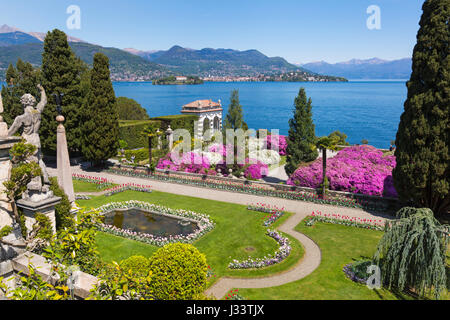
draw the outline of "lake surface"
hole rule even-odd
[[[381,148],[389,148],[391,139],[394,141],[407,92],[405,81],[351,81],[346,83],[319,83],[257,82],[218,83],[208,82],[202,85],[153,85],[147,82],[139,83],[114,83],[114,88],[117,96],[124,96],[135,99],[145,108],[151,117],[166,115],[180,114],[183,105],[199,99],[211,99],[215,101],[221,100],[224,108],[224,118],[227,111],[231,91],[235,88],[239,90],[241,104],[243,107],[244,119],[251,128],[279,129],[281,134],[287,135],[289,128],[288,120],[292,117],[294,101],[300,88],[304,87],[308,97],[312,98],[313,116],[317,136],[327,135],[333,131],[338,130],[348,135],[348,143],[357,144],[363,139],[367,139],[371,145]]]

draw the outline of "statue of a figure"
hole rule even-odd
[[[13,135],[22,127],[23,127],[22,137],[26,140],[26,142],[37,147],[35,154],[31,156],[29,160],[38,163],[41,169],[44,181],[44,185],[42,185],[41,177],[34,178],[27,186],[27,190],[24,194],[24,199],[28,198],[32,195],[29,193],[48,193],[50,183],[45,164],[42,158],[41,146],[39,134],[39,130],[41,122],[41,115],[47,103],[47,97],[44,89],[39,83],[37,86],[41,93],[41,99],[35,109],[36,99],[30,94],[24,94],[20,101],[22,103],[24,110],[24,114],[16,117],[8,132],[9,137]]]

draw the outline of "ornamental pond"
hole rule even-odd
[[[106,213],[104,219],[104,224],[113,226],[120,229],[129,230],[136,232],[148,234],[159,237],[182,236],[186,236],[195,232],[198,228],[197,223],[189,220],[173,217],[135,208],[131,208],[129,209],[119,209]]]

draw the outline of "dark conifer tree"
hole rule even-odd
[[[244,122],[243,115],[242,106],[239,100],[239,90],[233,90],[230,99],[230,103],[227,114],[225,118],[224,125],[224,129],[231,129],[235,130],[240,129],[247,130],[248,128],[247,124]]]
[[[450,185],[450,165],[449,147],[450,67],[449,49],[450,27],[449,23],[450,11],[450,0],[428,0],[422,5],[423,12],[420,22],[420,28],[417,35],[417,43],[414,49],[413,56],[412,75],[407,84],[408,93],[398,130],[395,143],[397,147],[395,153],[397,165],[393,172],[394,184],[400,199],[414,206],[430,208],[437,215],[448,214],[450,203],[449,189]]]
[[[294,116],[289,121],[289,127],[290,125],[287,150],[287,162],[285,168],[286,172],[289,176],[293,174],[298,167],[298,165],[304,162],[309,162],[318,158],[318,152],[316,146],[315,126],[312,119],[312,100],[307,98],[304,88],[301,88],[298,95],[295,100],[295,105]]]
[[[56,28],[55,30],[48,32],[44,42],[44,51],[42,57],[42,68],[43,86],[47,93],[48,98],[48,104],[44,110],[42,120],[40,132],[42,147],[45,153],[54,154],[56,150],[56,131],[57,123],[55,119],[57,114],[55,101],[51,95],[57,93],[63,94],[62,103],[62,112],[65,118],[65,125],[69,152],[73,155],[81,150],[81,136],[80,121],[84,97],[81,82],[82,76],[86,69],[81,60],[76,57],[69,45],[67,39],[67,35]]]
[[[83,114],[82,123],[82,135],[83,139],[82,148],[82,152],[85,159],[96,164],[100,164],[116,154],[119,147],[119,136],[118,132],[119,128],[115,94],[110,77],[109,60],[104,54],[98,53],[94,56],[93,68],[91,72],[90,88]]]

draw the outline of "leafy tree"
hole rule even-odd
[[[412,74],[407,84],[408,93],[396,138],[396,149],[395,153],[397,165],[393,171],[394,185],[399,195],[400,199],[415,206],[429,208],[437,215],[442,215],[448,212],[450,204],[450,175],[449,166],[450,162],[449,147],[449,115],[450,97],[449,93],[450,81],[450,64],[448,39],[450,38],[450,30],[448,22],[450,14],[450,1],[428,0],[423,3],[423,12],[420,22],[420,28],[417,35],[417,42],[413,54]]]
[[[322,151],[323,176],[322,183],[322,195],[325,195],[328,188],[329,183],[326,175],[327,165],[327,150],[335,150],[337,149],[336,145],[338,144],[339,138],[338,136],[326,137],[327,136],[319,138],[316,145],[318,149]]]
[[[94,56],[93,68],[91,72],[90,89],[84,110],[82,120],[82,135],[83,139],[82,154],[86,160],[99,164],[116,155],[119,146],[118,142],[119,138],[119,127],[115,101],[115,95],[110,77],[109,64],[108,58],[104,54],[98,53]]]
[[[40,70],[35,68],[29,62],[24,62],[19,58],[16,65],[16,69],[11,63],[9,66],[6,73],[6,86],[2,86],[1,94],[3,98],[4,111],[3,116],[6,123],[10,126],[16,117],[23,114],[24,110],[20,100],[24,94],[29,93],[36,97],[38,96],[39,92],[36,87],[41,81],[41,75]]]
[[[242,106],[239,100],[239,90],[233,90],[230,99],[230,103],[223,127],[224,130],[228,129],[232,129],[234,130],[239,129],[243,129],[244,131],[248,130],[248,125],[244,122],[243,117]]]
[[[333,138],[337,140],[336,144],[338,145],[349,146],[349,143],[345,140],[347,139],[347,135],[344,133],[339,132],[341,131],[334,131],[328,135],[329,138]]]
[[[82,85],[83,73],[87,72],[87,68],[81,60],[76,57],[68,43],[66,34],[58,29],[48,32],[44,42],[44,51],[42,55],[42,68],[43,86],[49,95],[57,93],[63,94],[62,103],[62,112],[65,117],[65,125],[69,153],[73,155],[81,150],[81,118],[83,110],[82,108],[85,97],[85,86]],[[55,100],[50,99],[43,113],[40,133],[43,152],[55,154],[56,150],[56,131],[57,123],[55,119],[57,115]]]
[[[400,210],[396,215],[401,219],[392,221],[387,224],[386,231],[379,243],[374,258],[375,263],[380,266],[382,280],[389,288],[393,287],[402,290],[407,288],[416,290],[420,295],[433,292],[437,299],[446,288],[446,253],[449,234],[448,229],[443,226],[435,219],[431,210],[427,208],[420,209],[407,207]]]
[[[366,145],[370,142],[366,139],[362,139],[364,140],[361,140],[361,144]]]
[[[298,95],[295,100],[295,105],[294,116],[289,121],[290,130],[289,131],[287,151],[287,163],[285,168],[286,172],[289,176],[294,173],[300,163],[314,161],[318,156],[318,152],[315,146],[316,144],[315,127],[312,118],[312,103],[311,98],[307,99],[306,93],[304,88],[301,88]]]
[[[149,116],[146,111],[139,103],[132,99],[125,97],[118,97],[116,100],[116,106],[118,114],[119,120],[148,120]]]

